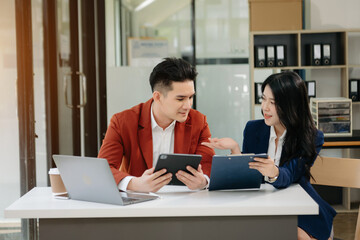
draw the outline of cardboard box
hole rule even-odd
[[[298,30],[302,29],[302,1],[300,0],[249,0],[250,18],[250,31],[265,31],[288,30]]]

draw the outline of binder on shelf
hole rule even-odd
[[[310,50],[311,64],[312,65],[318,66],[316,65],[321,65],[321,44],[311,44]]]
[[[276,48],[276,66],[280,67],[285,66],[286,66],[286,57],[285,59],[286,54],[286,50],[285,45],[277,45]]]
[[[255,46],[255,66],[258,67],[265,67],[266,65],[265,66],[266,57],[265,50],[265,46]]]
[[[331,63],[331,45],[329,44],[322,44],[322,64],[325,65],[330,65]]]
[[[316,81],[312,80],[310,81],[305,81],[307,89],[308,95],[309,98],[314,97],[315,99],[316,95]]]
[[[261,104],[262,100],[262,93],[261,89],[262,83],[259,83],[255,82],[255,104]]]
[[[266,46],[266,66],[269,67],[274,67],[275,65],[275,46]]]
[[[349,82],[349,98],[352,99],[353,102],[355,102],[360,100],[359,93],[359,87],[360,79],[350,79]]]

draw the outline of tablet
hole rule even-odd
[[[176,178],[175,174],[180,170],[182,170],[191,174],[185,167],[189,165],[195,169],[197,169],[202,157],[201,155],[189,154],[160,154],[154,171],[155,172],[165,168],[166,170],[167,168],[167,173],[172,173],[173,177],[169,185],[184,185],[183,183]]]
[[[263,177],[261,173],[255,169],[250,169],[248,163],[253,160],[254,157],[268,158],[266,154],[261,154],[257,155],[253,154],[247,154],[245,155],[237,155],[221,156],[217,155],[213,156],[212,166],[211,171],[210,180],[209,191],[216,190],[243,189],[251,189],[256,190],[260,189]]]

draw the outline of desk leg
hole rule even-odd
[[[146,218],[104,218],[82,219],[39,219],[39,234],[40,240],[49,239],[55,240],[84,239],[88,240],[95,239],[107,240],[108,239],[128,239],[137,240],[150,239],[163,240],[167,239],[178,240],[203,239],[210,240],[234,240],[242,239],[253,240],[263,239],[272,240],[285,239],[289,240],[293,239],[297,239],[297,216],[251,216],[239,217],[168,217]]]

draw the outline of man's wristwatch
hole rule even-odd
[[[277,180],[278,176],[272,178],[270,177],[268,177],[268,181],[269,183],[273,183]]]

